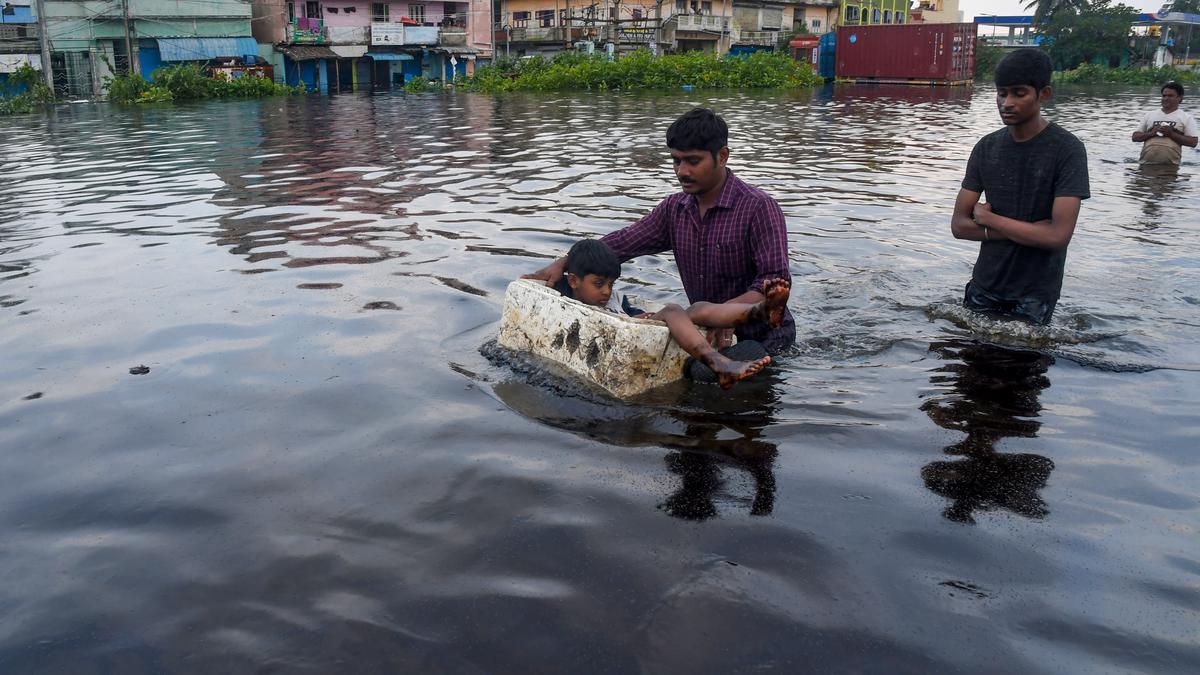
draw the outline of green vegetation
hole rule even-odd
[[[1200,75],[1190,70],[1179,70],[1171,67],[1153,68],[1113,68],[1092,64],[1086,64],[1073,69],[1055,73],[1055,84],[1099,84],[1106,83],[1144,85],[1157,85],[1173,80],[1185,83],[1200,83]]]
[[[153,73],[155,82],[151,83],[136,74],[116,75],[106,78],[105,85],[109,93],[109,100],[116,103],[139,104],[192,101],[209,99],[254,98],[305,93],[304,86],[288,87],[264,78],[248,77],[229,79],[222,76],[208,77],[198,64],[181,64],[160,68]]]
[[[431,80],[421,76],[410,79],[404,86],[403,91],[407,93],[417,93],[433,91],[441,91],[443,87],[442,82],[437,80]]]
[[[983,38],[978,38],[976,47],[975,58],[975,79],[980,80],[986,79],[990,80],[994,74],[996,67],[1005,54],[1004,50],[1000,47],[990,45],[985,43]]]
[[[1038,33],[1042,35],[1050,56],[1058,68],[1069,69],[1086,63],[1096,63],[1117,67],[1129,53],[1129,38],[1132,25],[1140,11],[1136,8],[1109,0],[1080,0],[1070,6],[1059,8],[1037,27]]]
[[[52,103],[54,99],[52,90],[43,81],[41,72],[24,63],[15,70],[8,78],[9,83],[16,87],[24,87],[24,92],[11,96],[0,96],[0,116],[6,115],[27,114],[32,112],[39,106]]]
[[[671,90],[690,85],[700,88],[793,88],[820,85],[822,79],[807,66],[782,53],[757,52],[744,58],[721,58],[709,52],[693,52],[655,57],[646,51],[639,51],[611,62],[602,55],[563,53],[551,60],[535,57],[518,61],[510,60],[479,68],[474,76],[464,81],[462,86],[467,90],[486,92],[522,91],[613,90]]]

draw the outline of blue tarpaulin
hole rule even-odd
[[[403,53],[393,53],[387,52],[383,53],[369,52],[365,55],[377,61],[409,61],[414,59],[411,55]]]
[[[178,61],[205,61],[216,58],[258,56],[258,45],[253,37],[199,37],[197,38],[156,38],[163,62]]]

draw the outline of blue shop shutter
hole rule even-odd
[[[253,37],[203,37],[199,38],[157,38],[162,61],[206,61],[211,59],[237,57],[258,53],[258,46]]]

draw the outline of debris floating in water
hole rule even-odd
[[[129,369],[129,373],[135,375],[141,375],[146,374],[150,372],[150,368],[144,365],[138,365]]]

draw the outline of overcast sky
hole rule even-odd
[[[1007,15],[1021,15],[1032,14],[1031,10],[1023,9],[1029,0],[960,0],[959,7],[964,13],[964,21],[972,22],[975,16],[984,14]],[[1145,11],[1157,11],[1166,0],[1155,1],[1141,0],[1121,0],[1126,4],[1139,8]]]

